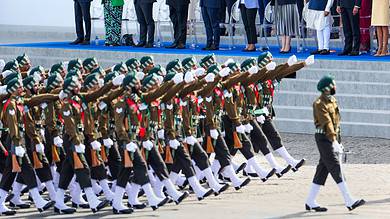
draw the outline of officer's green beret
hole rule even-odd
[[[202,58],[200,62],[200,66],[204,68],[208,68],[210,66],[214,64],[216,64],[216,58],[214,54],[209,54],[211,55],[208,55]]]
[[[77,77],[76,76],[72,76],[72,77],[67,78],[64,80],[63,87],[63,91],[67,94],[68,94],[72,91],[79,86],[80,83]]]
[[[23,82],[23,86],[27,89],[32,89],[36,83],[40,82],[38,81],[36,81],[33,76],[26,76],[28,77],[24,78],[22,82]]]
[[[196,58],[194,57],[188,57],[184,59],[183,58],[181,65],[182,63],[182,66],[184,70],[184,71],[188,71],[196,65]]]
[[[230,68],[232,72],[239,71],[240,69],[240,67],[238,63],[236,62],[231,62],[226,66]]]
[[[122,86],[127,89],[130,89],[135,86],[138,81],[138,80],[135,75],[137,74],[133,71],[130,71],[126,76],[123,81]]]
[[[103,68],[99,66],[99,67],[94,69],[94,70],[91,71],[91,74],[98,74],[99,77],[104,77],[106,74],[105,70]]]
[[[47,80],[46,89],[49,91],[54,89],[60,85],[63,80],[63,79],[60,74],[56,73],[58,74],[53,74],[49,76]]]
[[[174,72],[171,72],[167,73],[163,80],[165,82],[172,80],[172,78],[177,74]]]
[[[73,70],[69,71],[65,77],[65,79],[75,76],[79,79],[80,77],[81,79],[81,72],[78,70]]]
[[[207,74],[212,73],[217,75],[221,70],[221,67],[219,65],[215,64],[214,64],[210,66],[207,71]]]
[[[88,58],[84,60],[82,64],[84,68],[88,71],[91,71],[94,67],[94,66],[98,65],[98,62],[96,58],[94,57],[90,57],[92,58]]]
[[[95,86],[99,84],[99,75],[94,73],[89,74],[85,79],[84,82],[84,87],[88,89],[90,89]]]
[[[12,93],[16,91],[18,88],[23,87],[23,83],[21,79],[19,78],[15,78],[11,80],[7,83],[7,87],[6,89],[8,93]]]
[[[327,75],[320,79],[320,80],[317,85],[317,90],[321,92],[328,91],[330,91],[336,84],[333,76]]]
[[[111,72],[107,74],[104,78],[104,83],[107,83],[113,80],[116,76],[120,75],[119,72],[113,71],[115,72]]]
[[[19,67],[22,67],[27,64],[30,63],[30,58],[25,54],[22,55],[17,57],[16,60],[18,61]]]
[[[68,64],[68,69],[67,67],[68,72],[74,70],[78,70],[82,68],[82,63],[81,59],[72,59],[74,60],[70,60]]]
[[[156,84],[157,84],[157,79],[158,75],[153,73],[154,74],[150,74],[145,77],[142,82],[143,87],[146,87],[144,88],[149,89]]]
[[[241,69],[243,72],[247,72],[250,68],[256,65],[256,59],[254,58],[249,58],[245,60],[241,65]]]
[[[16,78],[17,79],[22,79],[22,78],[21,74],[16,72],[12,72],[12,73],[7,75],[4,79],[4,84],[8,84],[8,82]]]
[[[144,68],[148,66],[149,65],[153,64],[154,60],[153,62],[153,57],[151,56],[145,56],[140,59],[141,68]]]
[[[3,71],[10,70],[15,72],[19,72],[19,67],[18,62],[17,60],[14,60],[7,62],[4,67],[2,71],[5,72]]]
[[[272,55],[270,52],[265,52],[259,55],[257,60],[258,64],[258,66],[260,69],[263,68],[272,61],[273,56]]]
[[[41,78],[42,76],[45,72],[45,71],[44,67],[40,66],[37,66],[33,68],[29,71],[29,76],[34,76],[36,74],[40,76]]]
[[[172,73],[176,73],[180,71],[182,66],[181,65],[180,61],[178,60],[180,59],[176,59],[168,63],[166,69],[167,73],[174,72]]]
[[[141,63],[136,58],[132,58],[128,60],[125,63],[129,71],[132,70],[136,71],[137,70],[141,67]]]
[[[165,68],[161,67],[163,66],[157,65],[151,69],[148,74],[156,74],[160,76],[164,76],[166,75],[166,71]]]
[[[122,74],[124,74],[128,72],[128,69],[126,65],[122,62],[117,64],[113,67],[113,71],[117,71]]]
[[[55,64],[51,67],[50,71],[50,75],[53,74],[57,74],[57,73],[59,74],[63,72],[64,70],[65,72],[65,67],[63,62]]]

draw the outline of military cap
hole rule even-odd
[[[104,83],[107,83],[113,80],[116,76],[120,75],[119,72],[113,71],[115,72],[111,72],[107,74],[104,78]]]
[[[153,64],[154,62],[153,57],[151,56],[145,56],[140,59],[141,68],[144,68],[148,66],[149,65]]]
[[[232,72],[239,71],[240,69],[240,67],[238,63],[236,62],[231,62],[226,66],[230,68]]]
[[[195,57],[186,57],[188,58],[183,59],[181,65],[182,63],[182,66],[184,70],[184,71],[188,71],[197,64],[195,63],[197,62]]]
[[[265,52],[259,55],[257,60],[258,64],[258,66],[260,69],[263,68],[272,61],[273,56],[272,55],[270,52]]]
[[[165,75],[165,76],[163,80],[165,82],[172,80],[172,79],[176,74],[176,72],[171,72],[173,71],[169,72]]]
[[[50,72],[50,74],[54,74],[61,73],[64,71],[65,71],[65,67],[63,62],[55,64],[51,67]]]
[[[139,70],[137,69],[141,67],[141,63],[136,58],[132,58],[128,60],[125,63],[129,71],[132,70]]]
[[[75,76],[71,76],[73,77],[66,78],[64,81],[63,85],[63,89],[64,93],[68,94],[80,85],[80,83],[77,77]]]
[[[46,85],[46,89],[49,91],[54,89],[60,85],[63,80],[63,79],[60,74],[53,74],[48,77]]]
[[[155,74],[159,76],[164,76],[166,75],[166,71],[165,68],[161,67],[163,66],[157,65],[156,66],[152,68],[149,72],[149,74]]]
[[[104,77],[106,74],[105,70],[103,68],[99,66],[99,67],[94,69],[94,70],[91,71],[91,74],[98,74],[99,77]]]
[[[211,55],[208,55],[202,58],[200,62],[200,66],[204,68],[206,68],[214,64],[216,64],[216,58],[214,54],[209,54]]]
[[[126,65],[122,62],[120,63],[119,63],[115,65],[114,66],[112,70],[114,71],[118,71],[119,73],[123,74],[128,72],[128,69]]]
[[[247,72],[250,68],[256,65],[256,59],[254,58],[249,58],[245,60],[244,61],[241,65],[241,69],[243,72]]]
[[[219,65],[215,64],[214,64],[210,66],[207,71],[207,74],[212,73],[217,75],[221,70],[221,67]]]
[[[7,62],[4,67],[2,71],[11,70],[15,72],[19,72],[19,67],[18,62],[17,60],[14,60]]]
[[[68,69],[67,67],[68,72],[74,70],[78,70],[82,68],[82,63],[81,59],[72,59],[74,60],[70,60],[68,64]]]
[[[158,79],[157,80],[158,75],[154,73],[152,74],[150,74],[145,77],[142,82],[143,87],[146,87],[144,88],[149,89],[156,84]]]
[[[17,57],[16,59],[18,62],[19,67],[22,67],[27,64],[30,63],[30,59],[24,52],[24,54]]]
[[[321,92],[329,91],[336,86],[336,83],[333,76],[329,75],[327,75],[320,79],[317,85],[317,90]]]
[[[92,58],[88,58],[84,60],[82,64],[84,68],[88,71],[92,71],[93,68],[98,65],[98,61],[97,60],[95,57],[90,57]]]
[[[35,67],[30,70],[28,75],[31,76],[35,77],[35,80],[39,81],[38,82],[42,79],[42,75],[45,73],[45,69],[41,66],[36,66],[38,67]]]
[[[83,77],[81,76],[81,72],[78,70],[72,70],[70,71],[69,71],[65,77],[65,79],[75,76],[79,79],[79,78]]]
[[[23,84],[23,86],[27,89],[31,89],[35,86],[34,85],[38,83],[40,81],[38,81],[32,76],[28,76],[22,80]]]
[[[134,71],[130,71],[125,77],[123,80],[122,86],[127,89],[130,89],[135,86],[138,81],[138,79],[136,77],[136,72]]]
[[[90,89],[95,86],[99,84],[99,75],[95,73],[92,73],[90,74],[85,78],[84,83],[84,87],[88,89]]]
[[[21,79],[19,78],[13,78],[12,80],[8,81],[6,90],[7,90],[8,93],[12,93],[16,91],[18,88],[23,87],[23,83]]]
[[[174,72],[172,73],[176,73],[180,71],[182,66],[181,65],[180,61],[178,60],[180,59],[176,59],[168,63],[166,69],[167,73]]]
[[[3,82],[5,83],[3,84],[6,84],[10,81],[16,78],[18,79],[22,79],[22,78],[21,74],[16,72],[13,72],[9,74],[5,77]]]

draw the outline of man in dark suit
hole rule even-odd
[[[70,43],[70,44],[75,45],[77,44],[86,45],[90,44],[91,28],[91,18],[90,11],[91,1],[93,0],[74,0],[75,23],[76,28],[77,38],[76,40]],[[85,36],[84,33],[83,20],[84,18],[85,28]]]
[[[170,13],[170,18],[173,24],[174,32],[174,42],[170,45],[165,48],[172,48],[183,49],[185,48],[187,31],[187,27],[188,11],[190,0],[167,0],[166,3],[169,7]]]
[[[221,23],[225,23],[229,21],[231,14],[233,4],[238,0],[222,0],[222,4],[220,12],[220,15]],[[221,27],[221,35],[225,36],[227,35],[226,28],[227,27]],[[228,15],[228,19],[226,22],[226,15]],[[226,10],[227,8],[227,12],[226,14]]]
[[[343,30],[345,38],[345,44],[343,52],[338,55],[344,56],[346,55],[355,56],[359,55],[360,39],[359,16],[359,12],[361,5],[361,0],[337,0],[337,13],[341,14],[343,26]]]
[[[219,50],[220,36],[220,17],[219,17],[221,6],[222,8],[222,0],[200,0],[200,4],[202,15],[204,22],[206,30],[207,39],[207,43],[205,48],[202,48],[202,50]]]
[[[139,47],[152,48],[154,43],[155,23],[153,17],[153,5],[156,0],[134,0],[135,8],[138,22],[140,25],[140,39],[139,43],[134,46]]]

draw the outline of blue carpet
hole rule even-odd
[[[104,41],[100,40],[98,45],[70,45],[69,42],[54,42],[34,43],[12,44],[5,44],[0,46],[13,47],[38,48],[51,48],[56,49],[79,50],[107,51],[130,52],[141,52],[145,53],[166,54],[172,54],[205,55],[211,53],[210,51],[202,51],[200,48],[205,45],[200,45],[200,47],[195,49],[166,49],[162,46],[161,48],[138,48],[122,46],[114,47],[104,47]],[[353,57],[347,56],[337,56],[337,52],[341,51],[337,51],[328,55],[316,55],[316,59],[333,60],[363,61],[377,61],[390,62],[390,56],[382,57],[375,57],[371,55],[365,54],[358,56]],[[212,51],[214,54],[222,56],[244,56],[253,57],[259,54],[260,51],[250,53],[241,51],[245,46],[238,46],[235,49],[229,50],[227,45],[222,45],[219,51]],[[292,53],[288,54],[279,54],[279,47],[271,47],[270,51],[275,58],[286,58],[292,55],[292,54],[296,54],[298,58],[303,59],[309,56],[311,51],[315,50],[315,48],[309,48],[309,50],[300,53],[296,53],[296,48],[292,48]],[[166,46],[170,43],[165,43]]]

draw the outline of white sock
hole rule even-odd
[[[112,201],[114,198],[114,194],[109,187],[107,179],[102,179],[104,180],[100,180],[99,183],[101,185],[101,189],[102,188],[104,193],[107,200]]]
[[[193,164],[195,170],[196,176],[198,179],[198,180],[202,180],[204,178],[204,174],[203,173],[195,163],[194,161]]]
[[[306,201],[306,203],[309,207],[314,208],[319,206],[317,202],[316,203],[316,198],[320,190],[320,185],[313,183],[312,183],[310,191]]]
[[[281,173],[284,169],[283,167],[278,164],[275,158],[271,152],[266,155],[265,156],[265,157],[272,168],[276,169],[277,174],[278,173]]]
[[[142,186],[142,187],[147,197],[149,205],[152,206],[157,206],[159,203],[163,201],[163,199],[157,197],[154,193],[150,183],[148,183]]]
[[[323,50],[324,48],[324,39],[323,30],[319,30],[315,31],[317,32],[318,48],[318,50]]]
[[[143,204],[139,201],[138,196],[141,186],[137,184],[132,183],[128,183],[126,187],[126,191],[128,196],[128,202],[132,205],[138,205]]]
[[[72,184],[74,185],[70,187],[70,189],[71,201],[79,205],[83,204],[87,204],[86,200],[82,197],[82,193],[83,194],[80,186],[79,183],[75,182]]]
[[[329,44],[330,40],[331,30],[330,26],[326,26],[323,31],[324,44],[322,45],[324,45],[324,49],[330,50],[329,49]]]
[[[348,207],[352,206],[356,201],[350,194],[349,190],[346,183],[344,182],[342,182],[337,184],[339,188],[340,192],[341,192],[345,202],[345,205]]]
[[[169,177],[172,183],[177,185],[177,181],[179,177],[179,174],[172,171],[171,171],[169,175]]]
[[[263,169],[256,161],[255,157],[250,158],[247,162],[248,164],[248,165],[252,166],[256,172],[259,176],[261,178],[266,178],[268,174],[268,172]]]
[[[24,203],[26,202],[22,201],[21,196],[21,192],[23,189],[24,185],[15,181],[14,182],[12,188],[12,192],[14,195],[14,196],[11,200],[12,203],[17,204],[26,204]]]
[[[0,213],[3,212],[10,211],[10,210],[7,206],[6,208],[5,201],[8,195],[8,192],[2,189],[0,189]]]
[[[228,177],[229,177],[234,187],[240,186],[243,182],[243,180],[238,177],[233,168],[232,165],[229,165],[224,168],[223,173]]]
[[[257,173],[255,171],[252,167],[252,166],[247,164],[245,168],[244,169],[246,173]]]
[[[58,188],[60,175],[57,171],[54,171],[53,176],[53,183],[56,189]]]
[[[36,207],[38,208],[42,208],[49,202],[45,200],[44,200],[39,193],[38,188],[33,188],[29,190],[31,196]]]
[[[154,171],[151,169],[147,171],[151,186],[154,187],[156,183],[157,177],[154,176]]]
[[[37,187],[39,191],[42,191],[45,187],[46,186],[42,183],[37,175],[35,175],[36,177],[36,179],[38,187]]]
[[[212,188],[214,192],[219,192],[219,191],[223,186],[217,182],[212,172],[210,167],[209,167],[204,170],[203,169],[203,174],[204,174],[207,180],[208,184],[210,187],[211,188]]]
[[[92,188],[95,194],[97,195],[101,193],[102,189],[102,188],[99,184],[98,186],[97,180],[91,179]]]
[[[167,190],[166,190],[168,194],[168,195],[172,197],[174,201],[177,201],[183,194],[183,193],[178,191],[174,186],[172,182],[168,179],[163,180],[162,182]]]
[[[287,163],[293,167],[295,167],[299,162],[299,161],[293,158],[288,152],[285,147],[282,147],[276,150],[276,151]]]
[[[52,180],[48,180],[50,181],[45,182],[45,185],[48,191],[50,199],[53,201],[57,200],[56,199],[56,190],[55,188]]]
[[[95,193],[91,187],[87,187],[89,188],[84,188],[85,193],[87,197],[87,200],[91,209],[93,209],[97,207],[101,202],[97,197]]]
[[[205,193],[207,193],[208,190],[207,190],[201,186],[199,182],[195,176],[191,176],[193,177],[188,178],[188,181],[193,190],[197,196],[198,197],[203,197]]]
[[[216,159],[215,158],[211,165],[211,169],[214,174],[218,179],[218,173],[221,167],[221,166],[218,160]]]
[[[56,193],[55,202],[55,207],[56,207],[61,210],[67,209],[69,207],[65,205],[64,200],[64,196],[65,192],[64,190],[59,188]]]
[[[163,192],[164,184],[157,176],[156,178],[155,185],[153,187],[154,192],[156,195],[158,197],[163,199],[166,198],[165,194]]]
[[[125,190],[123,187],[117,186],[115,192],[115,194],[113,200],[113,205],[112,203],[113,208],[117,209],[115,210],[121,210],[126,209],[128,208],[124,206],[122,202],[123,197]]]
[[[115,191],[117,184],[117,180],[113,180],[115,181],[112,181],[111,191],[114,192],[115,192]]]

